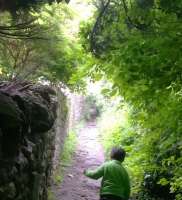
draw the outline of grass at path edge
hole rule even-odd
[[[69,166],[71,166],[70,165],[72,161],[73,154],[75,151],[76,146],[77,142],[77,138],[76,133],[75,131],[70,131],[65,140],[65,141],[64,145],[63,150],[60,154],[60,165],[58,169],[53,178],[55,183],[55,184],[59,184],[63,181],[65,168]]]

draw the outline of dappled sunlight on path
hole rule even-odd
[[[104,157],[102,148],[99,142],[98,141],[98,131],[95,122],[89,122],[78,134],[78,145],[73,159],[72,166],[68,167],[65,173],[65,177],[61,185],[53,188],[55,195],[56,199],[54,200],[95,200],[99,199],[99,189],[100,181],[91,180],[83,175],[83,170],[89,168],[93,168],[99,165],[104,161]]]

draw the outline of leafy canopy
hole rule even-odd
[[[80,32],[81,41],[86,52],[91,52],[93,56],[88,63],[82,70],[93,79],[97,80],[105,77],[113,83],[112,89],[115,94],[122,96],[132,109],[130,113],[132,121],[134,127],[140,127],[143,133],[136,133],[140,139],[134,139],[133,148],[137,148],[139,152],[143,155],[140,162],[143,167],[143,180],[135,182],[141,189],[141,193],[138,194],[140,199],[160,198],[163,199],[181,199],[182,182],[181,177],[181,158],[182,152],[181,148],[182,108],[182,95],[181,91],[182,85],[182,61],[181,57],[182,35],[182,20],[181,11],[182,5],[181,1],[145,0],[137,0],[129,1],[123,0],[117,1],[109,0],[107,1],[97,1],[97,11],[94,17],[87,23],[82,25]]]

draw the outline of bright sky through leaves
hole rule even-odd
[[[94,9],[92,3],[91,5],[88,1],[76,0],[71,0],[71,3],[70,1],[69,5],[74,12],[75,14],[74,18],[71,23],[71,31],[73,34],[78,32],[79,30],[79,26],[81,21],[83,21],[87,20],[92,16],[93,12]]]

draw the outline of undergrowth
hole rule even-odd
[[[166,150],[163,146],[165,145],[164,140],[160,147],[159,143],[161,140],[161,133],[156,131],[156,129],[152,130],[150,129],[150,135],[145,133],[149,131],[149,130],[140,124],[136,123],[135,114],[133,108],[128,106],[125,106],[121,109],[117,107],[107,109],[103,114],[99,122],[99,124],[101,139],[105,152],[106,157],[108,160],[110,151],[113,146],[122,146],[126,150],[127,154],[126,158],[123,164],[127,169],[129,173],[131,181],[132,190],[131,199],[133,200],[137,199],[144,200],[175,200],[181,200],[180,187],[181,187],[180,180],[181,182],[180,173],[181,173],[180,162],[181,158],[174,157],[172,153],[170,148],[168,150],[169,158],[166,155]],[[176,139],[173,142],[171,134],[168,137],[167,145],[170,147],[171,144],[175,147],[177,146]],[[154,162],[153,155],[156,155],[157,162]],[[166,158],[162,160],[161,158],[162,154],[166,156]],[[175,173],[175,177],[172,176],[172,172]],[[153,126],[155,121],[153,120]],[[147,123],[146,119],[144,123]],[[162,167],[160,164],[162,161]],[[153,194],[150,192],[153,191]],[[171,170],[169,173],[169,169]]]
[[[60,155],[60,165],[58,169],[55,174],[53,179],[54,179],[55,184],[60,184],[62,181],[64,177],[65,168],[69,166],[70,166],[70,165],[72,161],[72,157],[74,153],[76,146],[77,140],[76,136],[76,132],[74,131],[70,131],[68,135],[65,140],[65,144],[64,145],[63,150]]]
[[[55,200],[55,196],[53,192],[52,192],[50,188],[48,190],[48,200]]]

